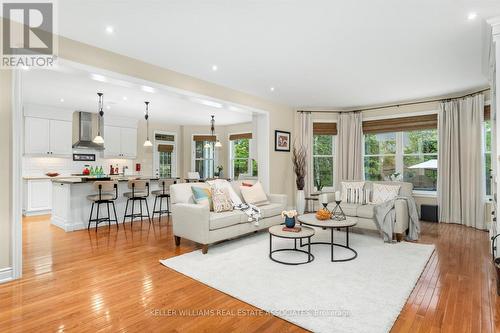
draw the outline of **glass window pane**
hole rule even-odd
[[[391,154],[396,154],[396,133],[380,133],[378,134],[365,134],[365,154],[368,155]]]
[[[248,158],[249,156],[249,139],[240,139],[238,140],[234,140],[233,143],[233,158]]]
[[[333,146],[332,141],[333,136],[331,135],[314,135],[313,138],[313,155],[333,155]]]
[[[333,157],[313,157],[313,165],[314,173],[313,177],[314,185],[317,189],[319,189],[325,186],[333,186]]]
[[[491,152],[491,121],[489,120],[485,122],[485,151],[487,152]]]
[[[248,174],[249,170],[248,169],[248,159],[235,159],[237,160],[233,160],[233,174],[236,179],[240,174]]]
[[[168,152],[159,152],[159,177],[164,178],[168,178],[172,176],[172,153]]]
[[[438,149],[438,135],[436,129],[431,129],[427,130],[423,130],[404,132],[403,135],[403,146],[405,154],[418,154],[422,153],[426,154],[431,153],[437,153]]]
[[[431,169],[423,168],[410,168],[410,167],[426,161],[433,160],[437,160],[437,155],[411,155],[409,156],[404,156],[403,159],[404,166],[403,179],[405,182],[409,182],[413,183],[414,190],[436,191],[437,177],[437,169],[429,168]]]
[[[395,174],[395,156],[373,156],[371,157],[365,157],[364,159],[365,179],[370,181],[389,180],[391,175]]]
[[[195,143],[195,157],[198,158],[203,158],[204,146],[205,142],[197,141]]]
[[[486,195],[491,195],[491,153],[486,153],[485,156],[485,163],[486,185]]]
[[[252,175],[253,177],[257,177],[258,175],[258,165],[257,160],[253,159],[252,160]]]

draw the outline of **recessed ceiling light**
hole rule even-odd
[[[107,78],[105,76],[97,74],[92,74],[90,75],[91,79],[101,82],[107,82]]]
[[[470,20],[474,20],[477,16],[477,13],[476,12],[472,12],[470,13],[469,13],[467,17],[469,21]]]
[[[106,32],[109,34],[113,34],[114,32],[114,27],[112,26],[107,26],[106,28]]]
[[[112,106],[108,105],[107,104],[106,109],[110,110],[108,109],[111,109],[111,107]]]
[[[275,91],[275,87],[270,87],[270,91],[273,92]]]
[[[217,71],[218,70],[218,66],[216,65],[212,65],[211,69],[212,67],[212,71]]]
[[[60,102],[63,103],[64,101],[63,97],[62,99],[61,97]]]
[[[141,89],[146,92],[153,93],[157,92],[156,91],[155,89],[149,86],[147,86],[143,85],[142,87],[141,85]]]
[[[123,100],[126,101],[127,101],[127,97],[125,96],[123,96]]]

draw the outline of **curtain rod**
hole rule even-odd
[[[354,112],[369,111],[383,109],[388,108],[405,106],[423,104],[435,102],[448,101],[452,99],[457,99],[475,95],[481,93],[485,92],[490,90],[490,88],[486,88],[481,90],[466,94],[461,96],[445,98],[435,99],[422,101],[402,103],[375,107],[366,108],[349,110],[342,110],[334,111],[326,110],[322,111],[318,110],[317,111],[313,110],[310,111],[306,110],[297,110],[297,112],[304,113],[304,112],[319,113],[333,113],[350,112]]]

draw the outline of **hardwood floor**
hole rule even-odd
[[[156,220],[154,229],[146,223],[135,222],[132,231],[130,226],[116,228],[66,233],[51,225],[47,216],[23,219],[24,263],[23,278],[0,286],[0,332],[117,332],[164,332],[168,331],[223,332],[294,332],[302,329],[279,318],[257,314],[258,309],[182,275],[159,264],[158,260],[191,251],[199,247],[183,239],[179,248],[175,248],[171,226],[163,218],[161,228]],[[488,233],[456,225],[423,223],[422,243],[436,243],[436,249],[394,326],[391,332],[494,332],[499,326],[499,306],[497,301],[494,270],[488,253]],[[201,316],[180,315],[182,311],[208,310],[219,311],[219,315],[208,314]],[[231,316],[231,312],[246,311],[247,316]]]

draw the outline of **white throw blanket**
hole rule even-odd
[[[242,204],[234,205],[233,207],[234,209],[239,210],[245,213],[248,217],[248,221],[251,222],[253,221],[255,226],[259,226],[259,220],[261,217],[261,212],[259,208],[258,207],[251,204],[241,203]]]
[[[396,200],[406,200],[409,214],[409,231],[406,237],[407,240],[415,241],[419,239],[420,227],[419,216],[414,198],[405,196],[399,196],[391,200],[378,204],[375,208],[375,219],[377,227],[382,235],[385,242],[392,242],[392,238],[394,227],[396,221],[395,204]]]

